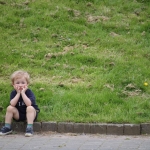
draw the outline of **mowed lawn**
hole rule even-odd
[[[150,2],[147,0],[117,0],[113,1],[107,0],[50,0],[14,0],[2,1],[0,3],[0,112],[0,121],[3,122],[5,116],[6,108],[9,104],[10,94],[12,87],[10,81],[10,75],[17,70],[25,70],[31,74],[31,82],[29,87],[35,93],[37,102],[41,110],[37,121],[89,122],[122,123],[135,123],[150,122],[150,30]]]

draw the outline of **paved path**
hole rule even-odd
[[[25,137],[24,134],[15,134],[4,136],[0,136],[0,150],[150,150],[150,136],[142,136],[144,135],[136,136],[126,136],[106,135],[87,135],[73,134],[43,133],[39,133],[37,134],[36,134],[32,137]]]

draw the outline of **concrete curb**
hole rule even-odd
[[[150,123],[134,124],[116,124],[98,123],[78,123],[68,122],[70,123],[64,122],[34,122],[34,123],[33,127],[35,132],[48,131],[62,133],[74,133],[97,134],[116,135],[137,135],[146,134],[150,134]],[[22,122],[13,122],[12,125],[12,129],[16,132],[25,132],[26,127],[26,123]],[[4,124],[5,123],[0,123],[0,129]]]

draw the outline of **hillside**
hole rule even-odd
[[[98,0],[58,0],[31,0],[27,1],[23,0],[8,0],[6,1],[0,1],[0,63],[0,107],[1,109],[0,120],[4,121],[5,109],[9,104],[9,96],[12,89],[9,77],[15,70],[25,70],[29,72],[31,76],[31,83],[30,87],[34,92],[36,96],[37,102],[41,110],[38,121],[62,121],[85,122],[142,123],[150,121],[150,37],[150,2],[145,0],[117,0],[113,1],[105,0],[102,1]]]

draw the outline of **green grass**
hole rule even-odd
[[[12,89],[9,78],[13,71],[22,69],[28,71],[31,76],[31,83],[30,87],[34,92],[36,96],[37,102],[41,110],[38,121],[62,121],[85,122],[141,123],[144,122],[150,122],[150,90],[149,85],[144,87],[144,82],[150,83],[150,14],[150,2],[146,0],[129,1],[119,0],[112,1],[106,0],[101,1],[99,0],[58,0],[35,0],[26,1],[22,0],[9,0],[0,2],[0,70],[0,107],[3,108],[0,115],[0,121],[4,121],[5,109],[9,104],[9,97]]]

